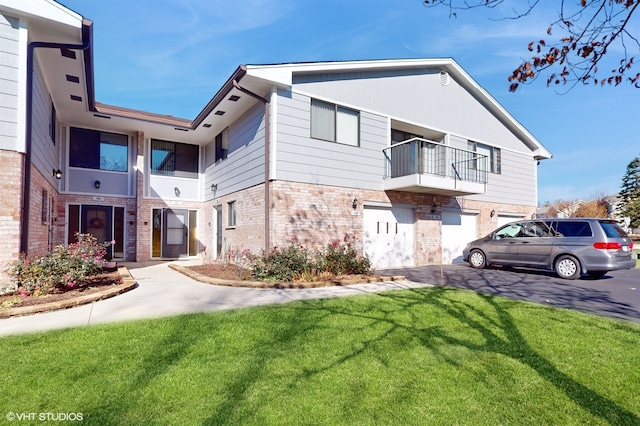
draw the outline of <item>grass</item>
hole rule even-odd
[[[83,413],[83,424],[109,425],[132,424],[225,424],[408,425],[528,425],[532,424],[591,425],[640,425],[640,371],[637,367],[640,342],[640,325],[458,290],[437,287],[346,298],[297,302],[274,306],[88,327],[0,338],[0,406],[7,412]]]

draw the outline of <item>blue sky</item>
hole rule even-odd
[[[512,15],[513,6],[525,3],[506,1],[504,7],[459,13],[457,18],[449,18],[446,8],[425,8],[420,0],[132,0],[59,0],[62,4],[94,22],[94,58],[97,100],[103,103],[193,119],[240,64],[350,60],[452,57],[486,90],[539,140],[555,157],[538,165],[539,203],[561,199],[587,199],[617,193],[627,166],[634,157],[640,155],[640,91],[627,84],[616,87],[579,86],[565,94],[562,86],[547,88],[544,77],[512,94],[508,90],[507,77],[523,58],[528,58],[527,43],[544,37],[548,26],[557,15],[556,2],[545,2],[528,17],[517,20],[501,19]]]

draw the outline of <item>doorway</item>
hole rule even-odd
[[[197,239],[197,210],[163,208],[165,209],[153,209],[152,216],[153,229],[152,236],[152,257],[171,258],[178,258],[197,255],[198,240]]]

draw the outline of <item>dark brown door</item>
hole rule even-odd
[[[183,256],[187,256],[188,244],[188,211],[180,209],[163,209],[164,240],[162,247],[162,257],[167,258],[177,258]]]

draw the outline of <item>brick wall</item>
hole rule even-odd
[[[21,195],[24,160],[24,155],[13,151],[0,150],[0,169],[3,173],[3,177],[0,181],[0,283],[8,281],[8,277],[4,271],[5,266],[11,261],[19,256],[20,245]]]

